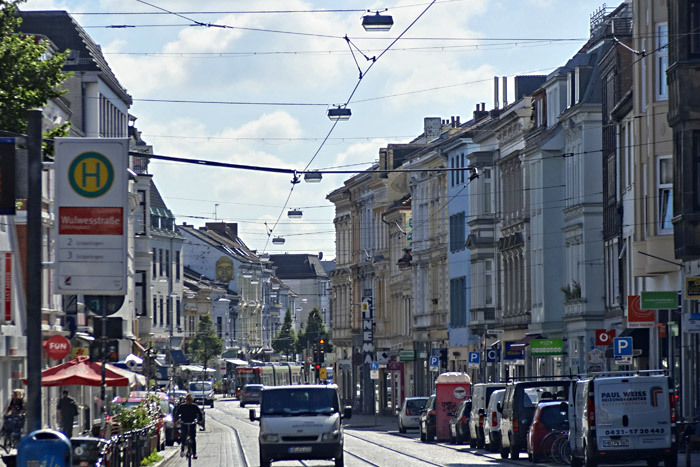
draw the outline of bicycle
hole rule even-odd
[[[186,444],[180,449],[184,449],[188,464],[188,467],[191,467],[192,459],[194,455],[193,448],[193,441],[192,436],[190,436],[192,426],[195,426],[199,423],[196,419],[191,423],[180,421],[181,429],[180,442]],[[196,432],[196,426],[195,429]]]
[[[553,429],[542,439],[541,446],[547,461],[552,461],[556,463],[565,463],[564,457],[560,452],[564,444],[568,445],[568,431]]]
[[[569,435],[568,431],[562,431],[560,436],[556,438],[552,444],[551,453],[551,457],[553,461],[559,464],[571,464],[571,451],[569,441]]]
[[[5,416],[4,421],[0,435],[0,446],[4,449],[7,454],[9,454],[11,450],[17,448],[21,437],[22,428],[24,423],[24,419],[16,416]]]

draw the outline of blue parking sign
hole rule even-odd
[[[439,366],[439,357],[437,356],[431,356],[429,361],[429,365],[431,366],[435,366],[435,367]]]
[[[633,341],[632,337],[616,337],[613,339],[614,357],[625,356],[633,356]]]
[[[486,355],[486,362],[496,362],[498,357],[498,350],[496,349],[488,349],[485,351]]]
[[[469,352],[469,363],[472,364],[479,364],[480,362],[480,352]]]

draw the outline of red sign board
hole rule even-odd
[[[59,234],[64,235],[123,235],[123,208],[119,207],[59,207]]]
[[[615,329],[611,329],[609,332],[604,329],[595,329],[595,339],[596,345],[603,346],[607,346],[612,344],[614,336],[616,338],[616,333]]]
[[[628,298],[628,322],[627,324],[628,328],[644,328],[653,327],[655,322],[655,315],[654,310],[641,310],[641,299],[639,295],[632,296],[631,294]]]
[[[49,357],[56,360],[60,360],[66,357],[70,352],[71,348],[70,341],[66,337],[59,335],[54,335],[48,339],[45,343],[46,350]]]
[[[12,321],[12,253],[7,252],[4,256],[4,271],[3,284],[4,310],[4,320],[8,322]]]

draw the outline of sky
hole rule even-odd
[[[588,39],[590,16],[605,5],[597,0],[389,0],[382,2],[355,0],[197,0],[29,0],[19,6],[23,10],[67,10],[101,48],[112,70],[134,100],[130,111],[143,138],[160,155],[292,170],[345,170],[362,172],[378,159],[379,149],[390,143],[406,143],[422,133],[424,117],[460,118],[462,123],[470,120],[477,104],[484,102],[487,110],[494,108],[494,77],[508,76],[508,99],[512,102],[514,75],[546,74],[563,65]],[[292,175],[152,160],[149,169],[160,192],[178,222],[197,225],[217,221],[238,223],[239,237],[258,253],[323,253],[323,259],[335,259],[334,207],[325,197],[354,174],[324,174],[321,183],[291,183]],[[366,32],[360,24],[367,11],[391,15],[395,23],[389,32]],[[349,120],[335,123],[327,119],[327,109],[346,104],[353,114]],[[289,209],[303,210],[303,219],[288,219]],[[284,237],[284,245],[272,244],[273,237]],[[609,10],[622,1],[607,4]]]

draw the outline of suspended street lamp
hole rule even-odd
[[[327,110],[327,115],[330,120],[337,121],[344,121],[348,120],[351,116],[351,110],[345,106],[336,106],[335,108],[331,108]]]
[[[301,219],[303,214],[301,210],[296,209],[292,209],[288,211],[288,218],[293,219]]]
[[[381,16],[378,10],[373,16],[371,14],[363,16],[362,24],[365,30],[369,32],[378,32],[389,31],[393,24],[393,17],[389,15]]]
[[[272,243],[275,245],[281,245],[285,243],[285,239],[283,237],[277,236],[279,237],[275,237],[272,239]]]
[[[321,182],[322,178],[322,176],[321,172],[317,171],[312,171],[310,172],[306,172],[304,175],[304,180],[308,183],[317,183]]]

